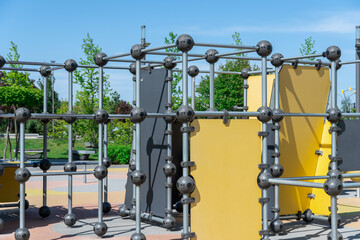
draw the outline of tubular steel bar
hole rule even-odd
[[[290,60],[294,60],[308,58],[323,57],[323,54],[309,54],[311,55],[299,56],[285,58],[281,58],[281,60],[285,61]]]
[[[141,218],[148,221],[153,222],[151,221],[158,223],[158,224],[162,224],[163,223],[163,219],[159,217],[154,216],[148,213],[142,212],[141,214]],[[125,212],[128,216],[130,214],[130,210],[125,210]]]
[[[63,176],[70,175],[68,176],[75,175],[83,175],[94,174],[94,171],[78,171],[76,172],[45,172],[41,173],[41,172],[32,173],[31,177],[50,176]]]
[[[280,139],[279,132],[280,126],[279,122],[274,122],[275,128],[275,132],[274,130],[275,137],[274,141],[275,141],[274,147],[275,156],[274,160],[274,164],[279,164],[279,153],[280,155],[279,148]],[[279,67],[275,67],[275,80],[274,91],[275,95],[274,100],[275,109],[280,109],[279,98]],[[279,185],[275,185],[274,188],[274,208],[276,209],[280,209],[279,204]],[[275,220],[279,219],[279,215],[280,215],[279,211],[275,211],[274,216],[274,220]]]
[[[19,219],[19,227],[21,228],[25,228],[25,182],[20,182],[20,203],[19,212],[20,210]],[[22,122],[20,124],[20,168],[25,168],[25,124],[26,123]]]
[[[224,74],[237,75],[241,75],[241,72],[227,71],[214,71],[215,74]],[[260,74],[263,72],[259,71],[249,71],[249,74],[252,75]],[[211,75],[211,71],[205,70],[200,70],[199,73],[210,73]],[[275,72],[275,69],[267,69],[267,73],[270,73]],[[175,69],[172,71],[177,72],[181,72],[183,71],[179,69]]]
[[[323,184],[321,183],[306,182],[300,181],[286,180],[279,178],[272,178],[268,180],[271,184],[284,185],[297,186],[302,187],[319,188],[323,189]]]
[[[215,104],[214,95],[215,95],[214,91],[215,85],[214,87],[215,75],[215,65],[214,63],[210,63],[209,66],[210,74],[209,78],[210,92],[209,96],[210,108],[209,110],[214,111],[215,109]]]
[[[15,71],[26,71],[39,72],[39,69],[22,68],[15,68],[7,67],[4,67],[0,68],[0,70]]]
[[[242,51],[239,51],[224,53],[215,54],[216,57],[220,57],[234,55],[249,53],[256,51],[257,50],[246,50]]]
[[[73,111],[73,73],[69,71],[68,76],[68,107],[69,111]],[[73,135],[73,126],[71,122],[69,125],[68,123],[68,163],[72,163],[73,159],[72,149],[73,145],[72,141]],[[72,214],[72,204],[73,186],[73,180],[72,175],[69,175],[68,178],[68,214]]]
[[[121,53],[123,54],[118,54],[110,56],[104,57],[103,60],[109,60],[122,57],[126,57],[132,55],[129,53]]]
[[[43,159],[46,160],[47,160],[47,123],[45,120],[43,127]],[[47,113],[47,77],[43,77],[43,112],[46,113]],[[43,177],[43,206],[47,206],[47,177],[45,174]],[[47,171],[48,170],[43,170],[43,173],[46,173]]]
[[[284,62],[288,63],[292,63],[297,62],[302,64],[306,64],[315,65],[320,63],[318,61],[308,60],[285,60]],[[324,66],[329,66],[332,64],[329,62],[321,62],[321,65]]]
[[[104,145],[103,157],[106,158],[108,157],[108,123],[105,123],[104,126],[104,142],[103,147]],[[104,183],[104,202],[108,202],[108,187],[109,183],[108,174],[105,178]]]
[[[259,48],[256,46],[238,45],[222,44],[207,43],[195,42],[194,46],[211,47],[227,48],[240,49],[249,49],[256,50]]]
[[[353,61],[349,61],[339,62],[340,65],[353,64],[359,64],[360,62],[360,60],[351,60]]]
[[[133,123],[133,133],[132,146],[131,159],[136,162],[136,125],[137,124]],[[134,74],[132,80],[133,78],[133,104],[135,108],[136,106],[136,74]],[[136,198],[136,188],[135,184],[132,184],[133,191],[132,196],[133,194],[131,204],[132,204],[132,208],[135,208]],[[129,168],[131,172],[134,171]]]
[[[191,106],[195,112],[195,93],[196,83],[195,79],[196,81],[195,77],[192,77],[191,82],[192,86],[191,84]]]
[[[64,64],[55,63],[41,62],[24,61],[7,61],[6,64],[12,64],[29,65],[36,65],[40,66],[44,65],[45,66],[49,66],[64,67]]]
[[[182,56],[182,53],[174,52],[150,52],[146,54],[157,55],[172,56]],[[205,58],[205,55],[203,54],[188,54],[189,57],[198,57]]]
[[[132,59],[112,59],[108,61],[113,62],[119,62],[132,63],[135,61]],[[143,60],[142,63],[146,63],[161,64],[160,66],[162,66],[164,62],[162,61],[157,61],[147,60]]]
[[[171,48],[176,47],[176,46],[175,42],[174,44],[170,44],[162,46],[151,48],[146,48],[140,51],[143,52],[147,53],[152,52],[157,50],[161,50]]]

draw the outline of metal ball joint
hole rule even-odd
[[[65,225],[69,226],[67,227],[72,227],[74,224],[75,226],[75,224],[77,220],[76,215],[72,213],[69,213],[65,215],[64,220]]]
[[[335,178],[340,180],[340,182],[343,178],[343,177],[340,170],[336,169],[332,169],[328,171],[327,175],[331,178]]]
[[[0,68],[1,68],[5,65],[6,61],[3,56],[0,56]]]
[[[130,170],[134,171],[135,169],[136,171],[136,161],[133,159],[129,161],[129,166]]]
[[[273,115],[272,112],[271,108],[264,106],[260,107],[257,111],[259,114],[259,116],[257,116],[257,119],[262,122],[265,123],[271,120]]]
[[[270,230],[275,233],[280,233],[282,231],[283,227],[283,222],[281,220],[277,219],[278,220],[274,220],[270,222]]]
[[[342,115],[341,111],[337,108],[331,108],[327,110],[327,114],[330,114],[327,116],[327,120],[331,122],[332,123],[336,123],[340,121],[342,117]]]
[[[199,73],[199,68],[197,66],[193,65],[189,67],[188,70],[188,75],[192,77],[196,77]]]
[[[172,116],[165,116],[164,119],[166,123],[171,123],[175,122],[176,118],[176,116],[174,115]],[[169,109],[164,112],[168,114],[174,113],[171,109]]]
[[[164,174],[168,177],[169,177],[173,176],[176,172],[176,166],[172,163],[171,162],[169,163],[164,164],[163,169]]]
[[[49,217],[51,213],[51,211],[49,207],[47,206],[41,206],[43,207],[39,208],[39,213],[40,217],[45,218]]]
[[[180,193],[184,194],[188,194],[193,192],[195,188],[195,182],[193,178],[189,176],[183,176],[179,178],[176,183],[176,186]]]
[[[325,57],[330,61],[334,61],[338,60],[341,56],[341,51],[339,47],[335,46],[331,46],[327,48],[325,52]]]
[[[276,53],[272,55],[271,58],[271,64],[275,67],[279,67],[283,65],[284,61],[281,59],[285,57],[280,53]]]
[[[258,186],[262,189],[266,189],[270,187],[271,185],[272,184],[268,181],[273,177],[270,173],[261,172],[258,176],[257,181]]]
[[[18,122],[23,123],[27,121],[31,116],[31,111],[30,113],[29,109],[23,107],[21,108],[16,109],[15,114],[15,118]]]
[[[269,56],[271,54],[272,50],[272,44],[269,42],[265,40],[260,41],[257,45],[257,49],[256,52],[257,52],[259,56],[264,57]]]
[[[339,179],[335,178],[330,178],[326,180],[323,186],[326,193],[331,196],[335,196],[339,195],[342,191],[343,189],[343,185],[341,181]]]
[[[163,220],[162,225],[163,223],[163,227],[165,227],[167,229],[171,229],[175,227],[176,221],[174,217],[170,215],[168,216],[166,216]]]
[[[121,204],[119,207],[118,212],[119,216],[124,217],[125,217],[129,214],[127,214],[127,210],[128,210],[125,204]]]
[[[130,74],[131,72],[134,76],[136,73],[136,63],[134,62],[129,65],[129,68]]]
[[[142,184],[146,181],[146,175],[140,170],[136,170],[131,173],[130,178],[133,184],[137,185],[138,186]]]
[[[51,75],[51,71],[49,71],[50,67],[51,66],[41,66],[39,71],[40,73],[43,77],[47,77]]]
[[[136,212],[135,208],[131,208],[129,212],[129,215],[130,219],[135,220],[136,218]]]
[[[101,124],[105,123],[108,119],[109,118],[109,114],[103,109],[97,109],[95,112],[95,118],[94,116],[95,121]]]
[[[98,222],[94,225],[93,229],[94,233],[99,237],[101,237],[106,234],[106,233],[108,229],[107,225],[103,222]]]
[[[308,210],[305,210],[302,216],[303,221],[307,223],[309,223],[313,221],[313,216],[312,218],[313,214],[312,211],[310,209],[306,209]]]
[[[64,172],[75,172],[77,171],[77,167],[75,163],[66,163],[64,166]]]
[[[166,69],[170,70],[176,67],[176,63],[173,62],[176,60],[173,56],[169,56],[164,59],[164,64],[163,64]]]
[[[76,61],[72,59],[67,59],[69,60],[66,60],[64,64],[65,70],[69,71],[67,72],[72,72],[76,70],[78,66],[77,62]]]
[[[131,55],[134,59],[139,60],[144,58],[146,54],[146,53],[141,51],[146,48],[142,45],[140,44],[136,44],[131,47],[131,52],[130,50]]]
[[[28,209],[30,205],[28,200],[25,199],[25,205],[24,203],[25,207],[25,211],[26,210]],[[18,208],[20,208],[20,199],[17,204]]]
[[[41,170],[46,171],[50,169],[52,165],[52,163],[47,159],[43,159],[42,161],[41,159],[39,166]]]
[[[216,49],[208,49],[205,54],[205,60],[209,63],[216,63],[219,59],[220,58],[215,55],[219,53]]]
[[[327,240],[343,240],[343,238],[342,234],[338,231],[336,233],[336,239],[333,239],[332,236],[332,231],[330,231],[327,236]]]
[[[249,69],[247,68],[243,68],[241,71],[241,77],[244,79],[248,79],[250,75],[249,73]]]
[[[193,48],[194,44],[193,38],[189,35],[185,34],[183,34],[179,36],[176,41],[176,45],[179,50],[183,52],[187,52],[191,50]]]
[[[30,179],[31,175],[30,171],[26,168],[18,168],[15,172],[15,179],[20,183],[24,183],[28,181]]]
[[[146,238],[144,234],[142,233],[135,233],[131,236],[131,240],[146,240]]]
[[[112,208],[111,204],[108,202],[104,202],[102,203],[103,213],[105,213],[105,214],[110,212]]]
[[[63,120],[69,124],[75,123],[74,122],[78,119],[75,117],[74,117],[67,116],[63,117]],[[72,111],[68,111],[69,112],[65,112],[67,113],[65,114],[72,115],[76,113]]]
[[[275,115],[278,114],[283,114],[283,111],[280,109],[274,109],[273,112],[272,118],[273,122],[281,122],[279,121],[283,120],[284,116]]]
[[[134,123],[139,123],[143,121],[144,121],[147,116],[147,114],[145,110],[141,107],[137,107],[133,108],[130,114],[130,120]]]
[[[184,123],[187,122],[191,122],[195,117],[195,113],[193,109],[190,106],[186,105],[181,105],[178,109],[176,113],[178,120]]]
[[[102,180],[103,179],[107,176],[108,172],[107,168],[105,166],[101,165],[97,165],[94,169],[94,175],[98,180]]]
[[[102,163],[103,161],[103,166],[106,166],[104,167],[109,168],[111,166],[111,162],[112,163],[110,158],[108,157],[103,158],[103,159]]]
[[[281,176],[282,176],[282,175],[284,171],[283,166],[280,164],[273,164],[270,168],[270,172],[273,177],[277,178]]]
[[[26,228],[18,228],[15,232],[14,234],[15,240],[28,240],[30,237],[30,233],[28,229]]]
[[[108,56],[104,53],[102,52],[98,52],[100,53],[95,54],[94,58],[94,62],[97,66],[101,67],[105,66],[108,62],[108,60],[104,60],[103,58]]]

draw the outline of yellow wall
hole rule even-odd
[[[0,191],[0,202],[4,203],[9,202],[17,202],[19,199],[18,195],[19,193],[19,183],[15,180],[14,176],[15,172],[18,167],[6,167],[3,176],[0,177],[0,186],[1,184]]]
[[[261,140],[257,134],[261,127],[260,122],[256,119],[234,119],[229,121],[226,125],[219,119],[200,119],[194,121],[191,125],[195,127],[195,132],[191,134],[191,160],[195,162],[196,166],[191,169],[191,174],[194,178],[196,182],[196,189],[192,195],[195,199],[195,203],[191,205],[191,230],[195,232],[198,240],[240,239],[238,238],[251,240],[260,238],[258,232],[261,228],[261,206],[258,200],[261,195],[256,178],[260,171],[258,167],[261,157]]]
[[[257,111],[262,105],[262,79],[261,75],[256,75],[258,76],[250,76],[248,79],[248,85],[249,85],[247,97],[247,104],[249,108],[248,111]],[[272,75],[267,75],[267,100],[269,106],[272,91],[274,80],[275,75],[271,74]]]

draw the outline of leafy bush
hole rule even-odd
[[[117,145],[113,144],[108,146],[108,156],[112,161],[112,163],[117,164],[128,164],[130,159],[131,151],[131,145]]]

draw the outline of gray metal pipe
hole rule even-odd
[[[98,179],[98,221],[99,223],[103,223],[103,192],[104,188],[102,179]],[[104,127],[102,123],[99,123],[98,126],[98,165],[101,166],[103,165],[103,129]],[[103,109],[103,67],[99,67],[99,109]]]
[[[249,49],[256,50],[259,48],[256,46],[240,45],[223,44],[206,43],[196,42],[195,42],[194,46],[211,47],[225,48],[240,49]]]
[[[285,58],[281,58],[281,60],[285,61],[290,60],[302,59],[306,58],[310,58],[323,57],[323,55],[321,54],[311,54],[302,56],[289,57]]]
[[[349,61],[339,62],[340,65],[355,64],[359,64],[360,62],[360,60],[351,60],[353,61]]]
[[[323,189],[323,184],[321,183],[307,182],[291,180],[285,180],[281,178],[272,178],[268,180],[271,184],[284,185],[295,186],[302,187],[319,188]]]
[[[39,69],[22,68],[15,68],[7,67],[4,67],[0,68],[1,70],[10,71],[26,71],[39,72]]]
[[[171,48],[176,47],[176,46],[175,42],[174,44],[169,44],[157,47],[151,48],[146,48],[141,50],[141,52],[147,53],[152,52],[157,50],[161,50]]]
[[[43,159],[46,160],[47,160],[47,122],[44,122],[43,129]],[[43,77],[43,112],[46,113],[47,113],[47,77]],[[43,184],[42,182],[43,188],[43,206],[46,206],[47,204],[47,176],[43,176]],[[48,171],[44,170],[43,169],[43,173],[45,173]]]
[[[69,71],[68,76],[68,110],[71,111],[73,110],[73,73]],[[72,214],[72,205],[73,187],[73,180],[72,175],[69,175],[68,178],[68,214]],[[73,159],[72,150],[72,142],[73,128],[72,123],[68,125],[68,163],[72,163]]]
[[[214,91],[215,85],[214,87],[215,71],[215,65],[214,63],[210,63],[209,65],[210,73],[209,77],[210,93],[209,97],[210,105],[210,110],[215,110],[215,106]]]
[[[20,200],[20,204],[19,211],[20,211],[19,216],[19,227],[21,228],[25,228],[25,182],[21,182],[23,183],[20,183],[20,192],[19,196]],[[22,122],[20,124],[20,168],[25,168],[25,124],[26,123]]]
[[[94,171],[78,171],[76,172],[44,172],[36,172],[31,174],[31,177],[50,176],[56,176],[79,175],[83,175],[94,174]]]

